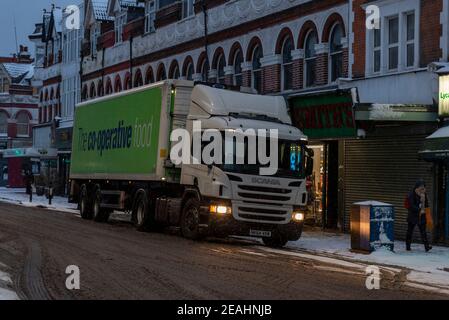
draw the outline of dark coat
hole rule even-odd
[[[420,215],[421,207],[420,209],[421,200],[419,196],[414,191],[409,194],[408,199],[409,204],[408,215],[408,220],[407,218],[408,223],[425,225],[426,223],[426,218],[425,214],[421,215],[421,219],[420,220]],[[426,193],[425,200],[425,207],[423,208],[427,208],[429,207],[429,203],[428,198]]]

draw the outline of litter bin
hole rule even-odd
[[[353,204],[351,212],[351,248],[355,251],[372,252],[381,248],[385,248],[391,251],[394,251],[394,207],[393,205],[376,201],[367,201]]]

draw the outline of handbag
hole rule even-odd
[[[430,208],[425,208],[426,224],[426,228],[428,232],[432,232],[434,227],[433,217],[432,212]]]

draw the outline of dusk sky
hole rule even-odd
[[[27,45],[32,50],[34,49],[28,39],[28,35],[34,31],[34,25],[42,20],[42,13],[44,8],[50,9],[53,2],[55,5],[64,7],[70,4],[75,4],[81,2],[78,0],[0,0],[1,7],[0,14],[0,19],[2,27],[0,30],[0,56],[9,56],[16,52],[16,48],[14,30],[14,17],[16,18],[18,45],[22,44]]]

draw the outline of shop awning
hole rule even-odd
[[[55,149],[47,149],[41,148],[43,149],[31,148],[17,148],[15,149],[9,149],[3,150],[3,157],[6,158],[50,158],[57,157],[57,150]]]
[[[355,119],[358,121],[401,121],[424,122],[432,122],[438,120],[438,112],[437,108],[433,106],[421,105],[390,104],[389,104],[358,104],[355,109]]]
[[[424,145],[423,150],[419,152],[420,158],[424,160],[430,161],[441,160],[445,160],[449,159],[449,126],[441,128],[434,133],[430,136],[426,138]]]

